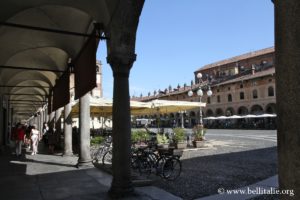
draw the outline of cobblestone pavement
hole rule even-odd
[[[111,200],[107,193],[110,187],[112,179],[112,176],[93,167],[89,167],[81,169],[76,169],[75,164],[77,163],[78,157],[74,156],[66,157],[59,153],[52,155],[50,155],[41,151],[36,155],[30,155],[31,152],[27,152],[23,151],[23,157],[16,157],[8,147],[0,151],[0,199],[3,200],[100,200]],[[153,200],[158,199],[175,200],[179,200],[181,199],[159,188],[152,186],[147,186],[143,187],[135,187],[135,194],[120,199],[127,200]]]
[[[171,193],[184,199],[193,199],[205,196],[216,194],[219,188],[230,189],[239,188],[262,180],[277,174],[277,148],[276,131],[262,130],[208,130],[206,135],[207,143],[205,148],[195,150],[195,149],[185,150],[181,159],[183,168],[181,176],[173,182],[166,182],[158,178],[154,185],[159,187]]]

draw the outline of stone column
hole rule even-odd
[[[49,114],[49,119],[48,123],[49,129],[53,130],[55,127],[54,126],[54,122],[55,112],[54,111]]]
[[[47,124],[48,123],[49,117],[48,112],[48,108],[46,107],[44,111],[44,120]]]
[[[57,143],[56,147],[57,145],[60,149],[61,147],[61,132],[62,134],[61,125],[61,116],[63,108],[60,108],[56,110],[55,113],[55,136]]]
[[[130,159],[131,161],[131,132],[130,109],[129,80],[128,82],[130,69],[135,59],[135,55],[123,55],[117,54],[108,56],[108,61],[113,71],[114,80],[113,95],[113,128],[112,132],[113,136],[113,154],[112,167],[113,179],[110,191],[111,194],[121,194],[125,195],[129,193],[133,192],[133,188],[131,178]]]
[[[300,133],[299,135],[300,125],[299,123],[300,119],[300,81],[299,77],[300,71],[300,0],[287,0],[289,1],[274,0],[275,8],[275,49],[276,89],[277,113],[277,120],[278,126],[277,130],[278,138],[279,177],[279,183],[280,189],[294,189],[295,196],[291,197],[286,194],[283,199],[300,199],[300,144]]]
[[[114,80],[113,99],[113,154],[112,167],[113,179],[109,193],[114,198],[125,196],[133,192],[133,188],[131,178],[130,159],[131,161],[131,129],[130,112],[129,79],[129,72],[136,58],[135,50],[136,32],[138,25],[140,15],[144,4],[144,0],[122,0],[116,5],[115,14],[106,30],[106,35],[110,38],[107,42],[108,55],[107,60],[113,71]]]
[[[40,130],[42,133],[43,129],[44,117],[44,111],[42,111],[44,110],[40,111]]]
[[[60,108],[56,110],[55,113],[55,127],[56,131],[61,132],[61,116],[63,108]]]
[[[79,157],[77,165],[77,167],[81,167],[92,166],[91,162],[92,160],[90,154],[90,104],[89,106],[90,101],[89,98],[90,98],[88,93],[87,93],[79,99],[80,108],[79,125],[80,142]]]
[[[65,105],[64,110],[64,154],[62,155],[66,156],[70,156],[73,155],[72,146],[72,119],[71,112],[72,106],[70,102],[69,104]]]
[[[0,148],[3,144],[4,146],[4,139],[3,141],[4,136],[3,127],[4,129],[3,119],[4,115],[3,117],[3,97],[4,96],[0,95]]]

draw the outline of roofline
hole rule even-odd
[[[246,53],[238,56],[233,57],[209,64],[205,65],[193,72],[195,73],[202,70],[207,69],[213,68],[215,67],[224,65],[237,62],[243,60],[259,56],[266,54],[273,53],[275,50],[274,46],[272,47],[266,48],[251,52]]]

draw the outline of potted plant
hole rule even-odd
[[[163,148],[168,148],[169,146],[169,140],[165,134],[163,133],[158,133],[157,136],[157,141],[158,147]]]
[[[131,136],[131,140],[133,144],[142,145],[146,143],[150,138],[150,136],[148,132],[144,130],[134,130],[133,132],[132,130]]]
[[[205,136],[206,130],[207,129],[204,129],[203,125],[196,125],[193,129],[193,134],[194,138],[193,143],[194,147],[200,148],[198,147],[204,147]]]
[[[183,128],[174,128],[173,130],[174,134],[173,138],[175,145],[175,146],[177,149],[181,149],[186,148],[187,144],[186,136],[185,131]]]

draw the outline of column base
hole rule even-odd
[[[122,185],[115,185],[112,183],[111,187],[108,192],[109,196],[114,199],[116,198],[116,199],[120,198],[136,196],[134,189],[135,188],[131,185],[133,184],[125,184],[121,186]]]
[[[65,156],[70,157],[74,155],[73,152],[64,152],[62,156]]]
[[[92,165],[92,160],[84,161],[82,161],[78,160],[78,164],[77,162],[76,167],[82,169],[94,167],[93,163]]]

